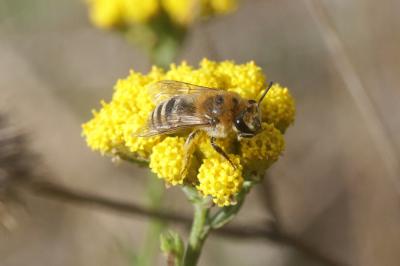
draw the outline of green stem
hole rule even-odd
[[[246,195],[254,184],[254,181],[245,181],[242,190],[237,196],[237,204],[235,205],[222,208],[215,214],[211,217],[209,217],[209,213],[210,203],[208,198],[204,199],[194,188],[187,186],[183,188],[183,190],[188,198],[194,206],[194,218],[187,247],[185,253],[183,266],[196,266],[204,243],[211,229],[217,229],[223,226],[234,218],[242,206]]]
[[[207,224],[209,212],[209,208],[205,206],[203,202],[194,203],[194,218],[190,234],[189,241],[185,253],[183,266],[193,266],[197,265],[198,260],[200,256],[203,245],[208,235],[210,228]]]

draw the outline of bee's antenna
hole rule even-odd
[[[273,86],[274,82],[271,81],[260,98],[258,102],[258,106],[260,105],[262,101],[265,97],[271,87]]]

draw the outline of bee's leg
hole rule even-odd
[[[216,138],[215,137],[211,137],[210,140],[211,144],[215,151],[221,155],[227,160],[228,160],[230,164],[231,164],[234,169],[237,169],[236,165],[232,162],[228,156],[221,147],[216,144],[215,142]]]
[[[185,149],[185,150],[189,150],[191,146],[192,142],[194,138],[199,132],[198,128],[197,130],[195,130],[191,132],[186,140],[184,145]]]
[[[184,162],[183,167],[181,171],[181,174],[185,176],[187,173],[189,165],[190,155],[191,157],[190,150],[191,146],[192,148],[193,140],[197,134],[198,134],[199,130],[195,130],[191,132],[185,142],[184,147],[185,156],[184,157]]]

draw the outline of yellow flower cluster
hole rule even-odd
[[[200,16],[207,16],[228,13],[236,8],[236,0],[86,0],[89,6],[90,18],[94,24],[101,28],[111,28],[117,26],[126,26],[138,23],[146,23],[152,18],[165,12],[174,23],[185,26],[190,24]]]
[[[235,164],[236,169],[212,148],[208,136],[203,132],[195,139],[191,159],[197,161],[195,172],[187,176],[181,176],[185,155],[185,135],[174,136],[138,137],[134,134],[146,128],[148,116],[155,107],[148,94],[148,86],[160,80],[174,80],[187,82],[198,85],[211,87],[238,92],[243,98],[256,99],[266,87],[266,79],[261,70],[254,62],[243,64],[236,64],[231,61],[216,62],[204,59],[196,69],[184,62],[179,65],[171,65],[169,70],[165,71],[159,68],[155,67],[146,75],[131,71],[130,75],[126,78],[117,82],[112,99],[109,103],[102,102],[102,108],[98,111],[94,111],[94,118],[83,125],[83,134],[86,138],[87,144],[94,150],[100,151],[102,154],[119,155],[124,158],[148,160],[150,169],[170,185],[185,184],[194,185],[205,196],[210,195],[216,204],[222,206],[231,204],[234,197],[240,190],[246,173],[251,169],[259,169],[264,170],[273,162],[277,160],[284,148],[284,141],[281,131],[276,128],[275,123],[288,125],[294,121],[294,102],[287,89],[276,84],[267,95],[262,106],[264,115],[263,129],[261,133],[252,138],[238,141],[234,135],[217,141]]]

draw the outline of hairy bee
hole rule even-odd
[[[215,143],[216,138],[223,138],[234,131],[237,135],[238,139],[252,137],[261,131],[261,117],[259,108],[260,104],[271,87],[273,83],[271,82],[258,101],[242,99],[237,93],[213,88],[210,88],[172,80],[163,80],[152,85],[149,89],[149,91],[156,105],[155,109],[150,113],[147,126],[138,136],[142,137],[153,136],[163,134],[173,134],[185,129],[192,130],[187,139],[184,147],[187,152],[196,134],[201,130],[206,132],[210,136],[210,140],[212,147],[236,168],[227,155],[224,150]]]

